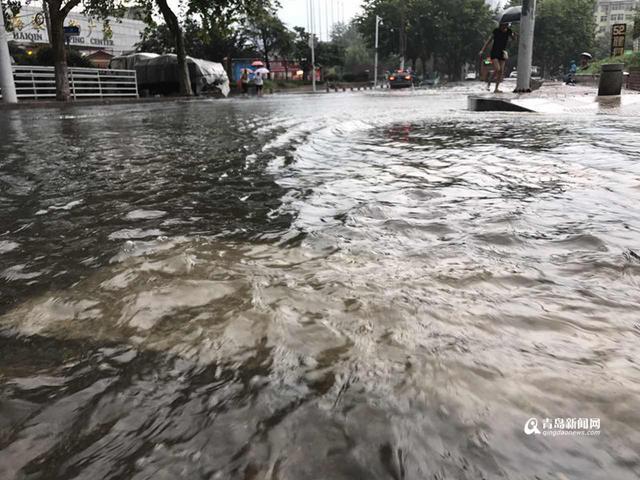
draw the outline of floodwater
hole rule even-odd
[[[438,92],[376,92],[158,104],[0,112],[0,479],[263,479],[267,480],[414,479],[624,480],[640,478],[640,117],[466,113],[465,89]],[[523,428],[532,417],[546,434],[546,419],[599,419],[599,431],[592,423],[578,434],[526,435]]]

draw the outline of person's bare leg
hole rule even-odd
[[[494,80],[496,84],[495,91],[497,93],[499,93],[499,87],[502,80],[502,62],[501,62],[497,59],[493,59],[492,62],[493,62],[494,70]]]

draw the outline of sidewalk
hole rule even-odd
[[[59,102],[55,100],[22,100],[15,104],[7,104],[0,102],[0,111],[11,110],[42,109],[65,108],[82,107],[106,105],[150,104],[153,103],[182,102],[196,101],[211,97],[183,97],[176,96],[172,97],[121,98],[103,99],[93,99],[75,100],[67,102]]]
[[[620,97],[597,97],[598,90],[596,87],[580,85],[570,86],[560,82],[550,82],[543,85],[540,90],[527,94],[504,93],[498,94],[486,93],[469,96],[469,109],[476,111],[517,111],[550,114],[584,114],[635,115],[640,115],[640,92],[629,90],[623,90]],[[503,87],[505,91],[513,90],[511,82],[504,82]]]

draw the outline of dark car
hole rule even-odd
[[[409,88],[413,86],[415,82],[415,76],[413,73],[406,71],[398,71],[389,75],[388,79],[390,88],[392,89]]]

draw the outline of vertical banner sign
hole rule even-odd
[[[624,55],[627,26],[626,24],[614,24],[612,27],[612,38],[611,55],[615,57]]]

